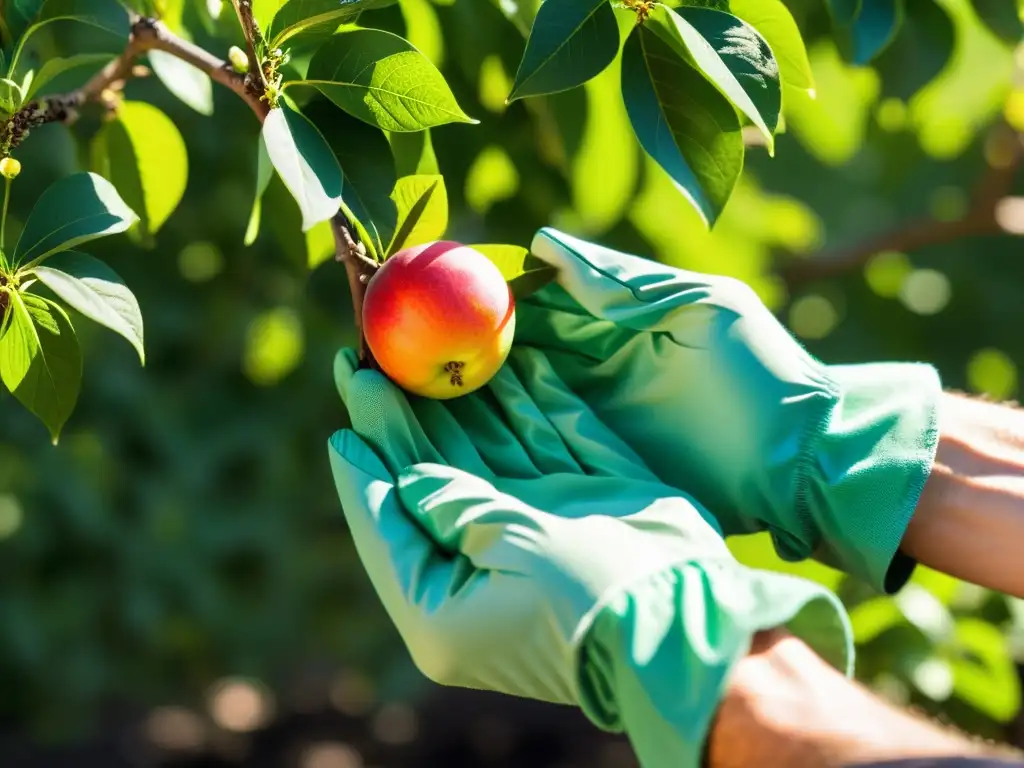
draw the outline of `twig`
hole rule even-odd
[[[232,90],[249,105],[262,124],[271,110],[264,97],[263,84],[254,82],[253,72],[260,73],[258,63],[253,67],[256,45],[262,45],[262,36],[253,15],[250,0],[233,0],[249,46],[251,70],[248,75],[240,74],[229,64],[203,49],[177,36],[158,20],[142,17],[133,17],[128,43],[124,51],[80,88],[74,91],[29,102],[0,127],[0,158],[5,157],[28,136],[32,128],[51,122],[72,122],[83,105],[92,102],[109,102],[113,93],[122,90],[127,79],[134,75],[137,59],[149,51],[156,50],[167,52],[205,72],[214,81]],[[377,367],[363,337],[361,316],[363,299],[369,278],[378,265],[366,255],[365,246],[360,243],[352,225],[340,209],[330,222],[336,245],[336,260],[345,265],[352,294],[355,322],[360,338],[360,354],[366,366]]]
[[[232,0],[233,5],[247,44],[251,72],[260,72],[260,65],[257,50],[266,46],[260,29],[253,12],[251,0]]]
[[[377,369],[377,364],[366,342],[363,332],[362,318],[363,302],[368,282],[379,265],[367,256],[365,246],[357,241],[352,235],[353,227],[341,209],[331,220],[331,228],[335,243],[335,259],[345,266],[351,293],[356,329],[359,339],[359,355],[365,367]]]
[[[132,23],[128,43],[122,53],[77,90],[34,100],[26,104],[0,128],[0,157],[7,157],[30,133],[31,129],[50,122],[74,122],[80,108],[89,102],[108,102],[112,93],[122,90],[127,79],[133,76],[136,61],[147,52],[154,50],[164,51],[175,56],[205,72],[214,81],[231,89],[247,102],[261,120],[269,109],[257,96],[247,90],[243,76],[233,70],[230,65],[201,48],[177,36],[159,21],[149,18],[135,18]]]
[[[939,220],[927,217],[907,222],[889,231],[880,233],[861,242],[794,261],[781,269],[780,274],[790,287],[837,275],[863,265],[875,255],[885,251],[909,252],[971,236],[1002,233],[1006,231],[998,215],[1000,204],[1010,192],[1014,178],[1024,159],[1024,146],[1021,135],[1003,122],[994,127],[988,139],[996,163],[989,162],[972,195],[968,209],[962,217],[954,220]]]

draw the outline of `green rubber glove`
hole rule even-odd
[[[847,674],[852,664],[851,636],[845,614],[836,597],[820,586],[795,577],[745,568],[731,556],[712,517],[693,499],[660,483],[629,449],[558,379],[542,355],[530,350],[514,350],[508,363],[486,389],[446,403],[405,396],[380,373],[356,370],[355,354],[345,349],[336,359],[336,380],[356,431],[341,430],[330,440],[330,456],[339,495],[358,552],[376,590],[420,670],[436,682],[579,706],[602,729],[626,730],[644,766],[695,767],[732,665],[745,654],[756,631],[786,625]]]
[[[734,279],[684,271],[591,244],[550,229],[542,229],[532,242],[531,253],[560,270],[557,281],[518,304],[516,344],[542,351],[566,384],[593,408],[599,418],[632,448],[663,482],[693,494],[715,515],[727,535],[768,530],[781,557],[795,561],[813,556],[865,580],[878,590],[893,593],[907,581],[915,563],[897,551],[932,465],[937,444],[937,404],[942,387],[935,369],[928,365],[895,363],[825,366],[806,352],[746,285]]]

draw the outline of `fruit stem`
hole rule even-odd
[[[336,249],[335,259],[345,265],[352,299],[355,326],[359,339],[358,351],[363,367],[378,370],[378,366],[367,343],[363,332],[362,313],[364,296],[370,279],[379,265],[366,255],[365,246],[355,240],[352,233],[353,227],[340,209],[330,221]]]

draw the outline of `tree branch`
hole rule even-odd
[[[0,127],[0,158],[8,156],[29,134],[32,128],[50,122],[71,122],[76,118],[78,110],[87,103],[99,102],[113,108],[115,94],[123,89],[126,81],[135,73],[137,60],[151,50],[164,51],[200,69],[216,82],[232,90],[249,105],[261,123],[266,119],[271,107],[264,98],[262,80],[257,84],[252,71],[246,76],[235,71],[229,64],[203,49],[175,35],[161,21],[136,16],[132,21],[129,41],[124,51],[77,90],[32,101],[24,106]],[[367,283],[377,267],[355,235],[355,229],[342,210],[330,220],[336,248],[336,260],[345,265],[352,296],[356,327],[360,338],[360,355],[366,366],[377,367],[362,335],[362,305]],[[254,62],[256,42],[262,43],[262,36],[252,14],[251,0],[233,0],[250,49],[250,59]],[[250,69],[260,73],[258,63]]]
[[[367,285],[378,265],[366,255],[366,248],[353,237],[353,227],[341,209],[331,220],[331,228],[335,243],[336,252],[335,259],[345,266],[351,293],[356,328],[359,338],[359,356],[365,366],[374,369],[379,368],[365,340],[362,322],[363,301]]]
[[[251,73],[255,74],[261,71],[257,48],[265,47],[263,37],[253,12],[251,0],[231,0],[246,41]]]
[[[815,280],[831,277],[862,266],[876,254],[886,251],[909,252],[971,236],[1004,233],[1008,231],[1001,209],[1011,190],[1014,178],[1024,159],[1024,145],[1021,135],[1002,122],[994,127],[988,138],[989,158],[985,171],[974,189],[968,209],[961,218],[953,220],[939,220],[927,217],[906,222],[891,230],[874,235],[863,241],[793,261],[780,270],[780,275],[791,288]]]
[[[149,51],[160,50],[175,56],[203,71],[214,81],[231,89],[245,101],[262,121],[268,111],[268,106],[246,86],[245,79],[228,64],[205,50],[175,35],[162,23],[154,19],[137,17],[132,22],[128,43],[123,52],[77,90],[34,100],[26,104],[8,120],[0,130],[0,157],[7,157],[30,133],[31,129],[50,122],[73,122],[82,106],[91,102],[101,102],[110,107],[113,94],[122,90],[127,80],[135,73],[137,60]]]

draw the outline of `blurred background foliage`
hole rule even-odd
[[[575,714],[511,700],[437,689],[418,676],[370,588],[348,538],[326,460],[326,440],[348,420],[330,378],[336,348],[354,343],[349,294],[324,227],[301,234],[297,207],[276,178],[264,199],[264,227],[252,247],[242,246],[254,185],[257,124],[234,94],[218,89],[212,118],[192,111],[152,78],[128,83],[127,98],[154,103],[170,117],[186,139],[187,194],[155,239],[106,238],[93,251],[116,269],[138,296],[146,322],[148,363],[142,370],[130,346],[93,324],[79,324],[86,364],[82,397],[59,445],[7,394],[0,403],[0,764],[12,765],[300,765],[306,768],[442,765],[628,766],[633,760],[619,739],[597,737]],[[442,69],[461,105],[482,124],[449,126],[392,143],[398,172],[439,170],[446,176],[454,240],[528,244],[535,229],[548,224],[686,269],[733,275],[749,283],[815,355],[829,362],[899,359],[933,361],[948,387],[1015,399],[1024,357],[1024,265],[1016,236],[1024,232],[1024,201],[1016,175],[1024,117],[1024,50],[1014,49],[1016,18],[994,22],[982,0],[911,0],[900,35],[872,66],[852,67],[839,52],[822,0],[786,0],[807,40],[818,98],[787,90],[776,157],[752,148],[740,184],[712,233],[635,142],[620,98],[615,67],[573,92],[504,105],[532,9],[509,0],[402,0],[401,5],[368,14],[362,22],[405,34]],[[837,589],[850,609],[858,641],[858,677],[895,701],[918,706],[974,733],[1023,745],[1020,662],[1024,662],[1024,605],[921,568],[908,588],[890,600],[823,566],[779,562],[763,537],[730,542],[743,561],[807,575]],[[99,120],[89,112],[73,128],[45,125],[22,146],[10,226],[15,230],[41,191],[56,178],[86,167]],[[216,0],[197,0],[185,14],[196,41],[221,55],[240,40],[232,14]],[[101,31],[57,23],[33,54],[114,50]],[[336,110],[322,127],[336,146],[358,158],[367,128]]]

